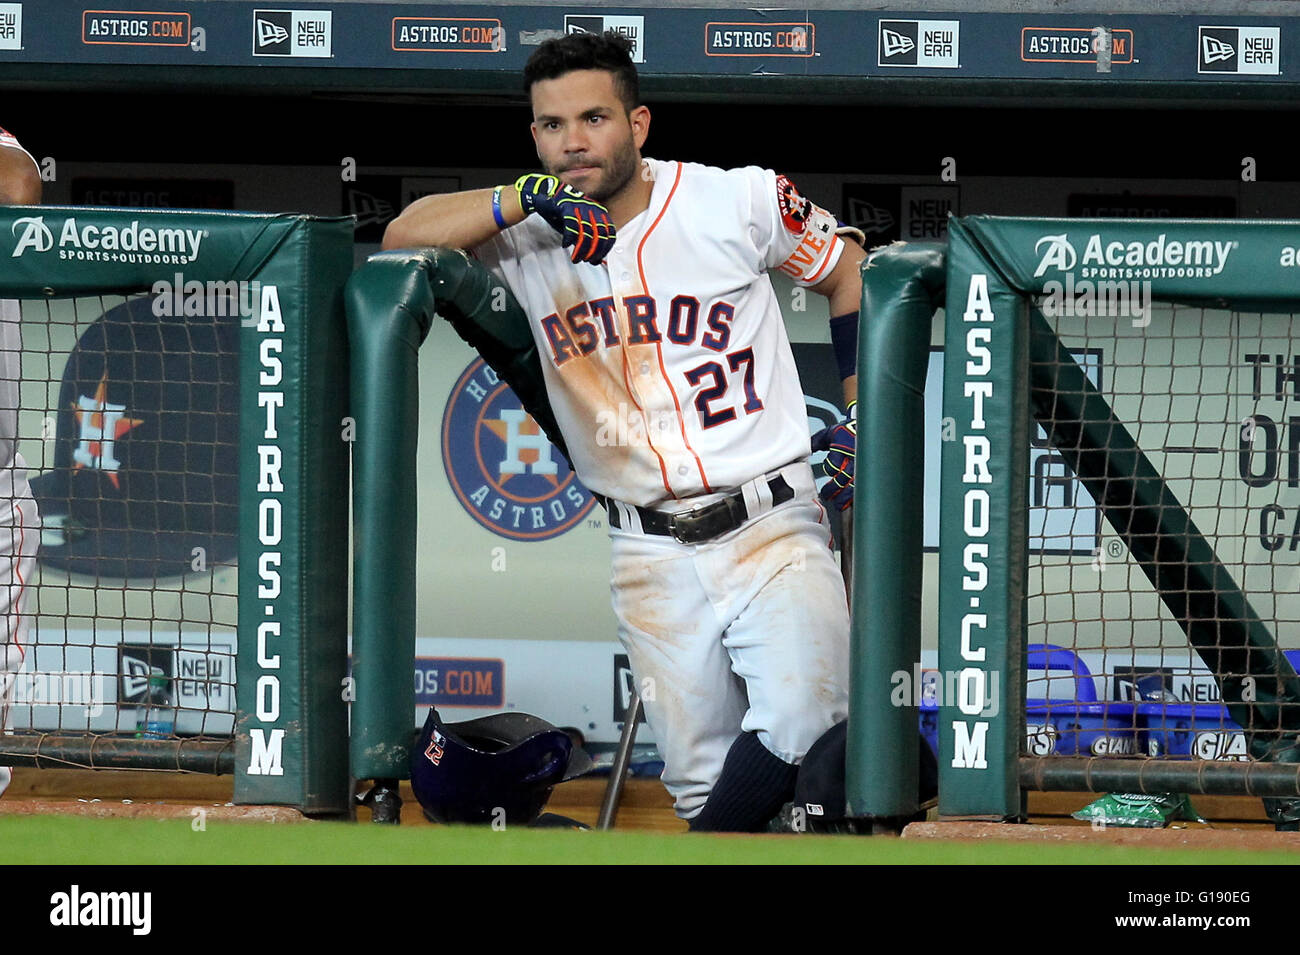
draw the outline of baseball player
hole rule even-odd
[[[777,269],[830,299],[831,313],[856,333],[862,250],[837,238],[835,218],[802,197],[790,181],[758,166],[732,170],[641,157],[651,113],[638,99],[637,76],[623,37],[572,34],[541,44],[524,71],[534,116],[531,129],[545,174],[527,174],[508,187],[427,197],[412,204],[386,230],[384,248],[435,246],[466,248],[508,285],[530,318],[551,404],[579,477],[606,507],[612,547],[612,599],[620,631],[665,763],[663,778],[678,811],[698,831],[760,831],[791,797],[798,764],[814,740],[847,715],[848,611],[845,590],[809,464],[810,438],[802,389],[768,270]]]
[[[36,549],[39,542],[39,523],[36,506],[27,479],[26,463],[16,450],[21,365],[20,308],[16,300],[0,300],[0,732],[8,732],[14,683],[23,663],[25,634],[29,620],[26,614],[27,585],[33,575]],[[41,202],[42,180],[35,160],[11,134],[0,127],[0,205],[32,205]],[[11,781],[11,768],[0,765],[0,795]]]

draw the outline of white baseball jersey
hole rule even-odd
[[[655,180],[648,209],[620,228],[612,252],[600,266],[572,262],[559,234],[539,216],[531,216],[474,249],[476,257],[508,285],[530,317],[553,407],[579,477],[592,491],[632,505],[659,505],[728,489],[811,453],[802,389],[768,269],[778,268],[803,285],[814,285],[830,274],[843,248],[833,216],[802,198],[785,178],[758,167],[725,170],[696,164],[645,160]]]
[[[25,635],[29,622],[26,610],[29,595],[27,587],[34,573],[35,553],[41,535],[36,505],[27,480],[27,466],[16,447],[21,367],[20,306],[16,300],[0,300],[0,732],[9,730],[9,709],[14,690],[14,682],[23,664]],[[0,127],[0,146],[25,151],[11,134]],[[0,794],[8,786],[10,775],[9,767],[0,767]]]

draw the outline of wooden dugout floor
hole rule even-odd
[[[232,806],[233,778],[177,773],[16,768],[10,788],[0,800],[0,814],[61,814],[125,817],[189,817],[201,808],[210,818],[283,822],[303,820],[296,811],[279,807]],[[625,830],[685,833],[687,825],[673,813],[669,796],[657,779],[631,778],[626,783],[615,826]],[[1208,823],[1177,823],[1178,829],[1273,832],[1258,798],[1198,796],[1191,801]],[[608,780],[602,776],[560,784],[546,809],[594,827]],[[1072,819],[1069,814],[1097,798],[1097,793],[1029,793],[1029,808],[1032,826],[1089,828],[1088,823]],[[967,824],[923,824],[928,827],[909,832],[909,836],[933,838],[1024,838],[1024,827],[981,826],[976,833],[950,827]],[[402,825],[428,826],[407,782],[402,783]],[[369,821],[369,811],[361,808],[357,813],[358,821]]]

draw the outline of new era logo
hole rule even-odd
[[[624,16],[618,15],[596,16],[574,15],[565,14],[564,22],[566,34],[584,33],[599,34],[612,31],[622,35],[632,46],[631,52],[633,63],[645,63],[645,16]]]
[[[129,698],[143,698],[149,689],[149,678],[156,675],[160,676],[164,675],[161,667],[150,666],[146,661],[134,658],[124,657],[123,663],[122,684],[124,695]]]
[[[256,25],[258,46],[266,46],[281,43],[288,39],[289,34],[287,29],[268,20],[258,19]]]
[[[884,57],[892,57],[907,53],[915,49],[916,44],[911,37],[894,31],[882,28],[881,34]]]
[[[1202,38],[1202,57],[1206,65],[1232,59],[1236,54],[1235,48],[1228,43],[1205,34]]]
[[[151,702],[158,698],[164,698],[175,671],[175,652],[173,648],[133,644],[118,644],[119,704],[128,705],[138,705]]]
[[[277,55],[286,56],[291,55],[291,34],[293,13],[289,11],[274,11],[258,10],[254,16],[254,55]]]
[[[1280,75],[1280,27],[1200,26],[1198,30],[1198,73],[1250,75]]]
[[[896,223],[896,218],[889,210],[873,204],[867,201],[856,199],[850,199],[848,210],[851,224],[861,229],[868,234],[889,231]]]
[[[22,50],[22,3],[16,3],[0,2],[0,49],[9,50]]]
[[[959,46],[960,20],[879,20],[878,25],[878,65],[884,67],[942,68],[959,69]]]
[[[259,9],[253,11],[253,55],[261,56],[328,58],[332,56],[332,12],[316,10],[273,10]]]
[[[600,34],[604,32],[604,17],[590,17],[566,16],[565,21],[566,32],[570,34],[581,33]]]

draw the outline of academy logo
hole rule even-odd
[[[50,230],[43,221],[44,217],[27,217],[16,219],[11,226],[11,233],[17,238],[20,226],[23,231],[16,244],[12,257],[18,257],[29,249],[39,252],[49,251],[53,246],[53,237]]]
[[[878,25],[878,67],[937,68],[959,68],[959,20],[879,20]]]
[[[458,379],[449,397],[442,425],[443,464],[453,491],[465,510],[481,525],[504,538],[521,541],[553,539],[581,522],[594,506],[594,499],[512,392],[481,359],[476,359]]]
[[[17,218],[11,225],[11,234],[16,240],[10,258],[18,258],[30,252],[45,253],[57,248],[59,258],[67,260],[132,263],[187,264],[197,258],[202,240],[208,234],[202,229],[158,228],[143,226],[136,220],[125,226],[78,223],[77,217],[69,217],[59,225],[57,243],[50,225],[46,224],[43,216]]]
[[[1035,242],[1035,254],[1041,256],[1033,277],[1039,279],[1050,271],[1070,273],[1079,265],[1079,277],[1113,279],[1206,278],[1218,275],[1225,267],[1236,242],[1217,240],[1169,240],[1164,232],[1151,241],[1107,241],[1101,234],[1093,233],[1087,238],[1081,258],[1067,234],[1043,236]]]
[[[1198,74],[1278,75],[1280,71],[1280,27],[1269,27],[1200,26],[1198,30]]]
[[[1077,255],[1066,234],[1050,236],[1045,236],[1039,239],[1035,246],[1035,253],[1043,253],[1034,277],[1041,277],[1049,267],[1066,272],[1074,270],[1077,261]]]

